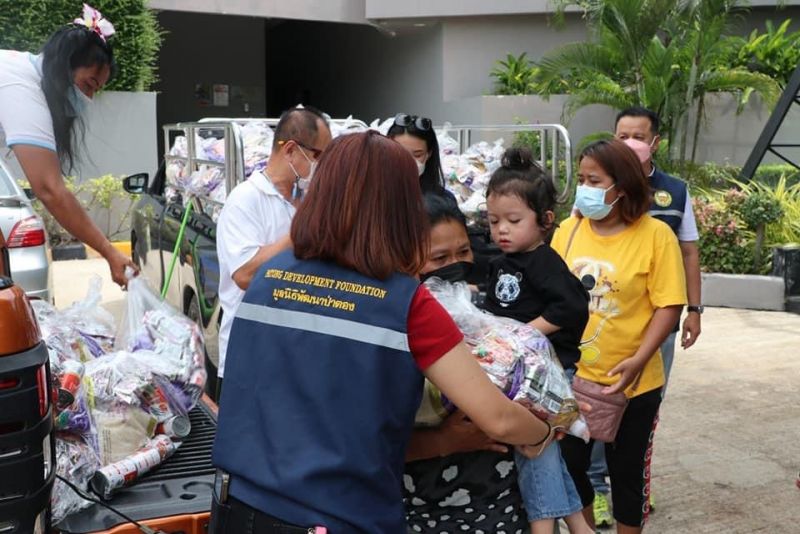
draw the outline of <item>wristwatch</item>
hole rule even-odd
[[[704,306],[700,305],[688,305],[687,308],[687,312],[695,312],[701,315],[704,311]]]

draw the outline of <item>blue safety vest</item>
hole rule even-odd
[[[650,184],[653,191],[653,200],[649,211],[650,215],[668,224],[677,236],[684,215],[688,193],[686,183],[679,179],[662,172],[658,168],[654,168],[654,172],[650,178]]]
[[[402,501],[402,481],[405,451],[421,396],[423,377],[409,351],[407,329],[409,307],[420,282],[408,276],[397,274],[382,282],[328,262],[298,260],[288,251],[267,262],[255,276],[234,319],[229,343],[224,390],[220,405],[218,430],[213,451],[213,463],[231,474],[230,494],[258,510],[299,526],[326,526],[332,534],[363,533],[404,533],[406,529]]]

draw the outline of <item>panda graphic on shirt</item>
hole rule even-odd
[[[518,299],[521,291],[520,284],[522,281],[522,273],[517,272],[513,274],[503,272],[501,269],[498,274],[498,278],[495,287],[495,296],[502,307],[507,307]]]

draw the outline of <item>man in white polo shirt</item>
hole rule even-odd
[[[219,357],[217,395],[221,393],[221,383],[224,373],[227,345],[233,319],[246,290],[259,267],[270,258],[291,246],[289,232],[296,205],[312,177],[316,161],[332,138],[325,116],[317,110],[309,107],[296,107],[283,113],[275,130],[272,150],[266,169],[262,172],[255,171],[249,179],[233,189],[227,198],[217,224],[217,252],[220,265],[220,283],[219,292],[222,314],[219,336]]]

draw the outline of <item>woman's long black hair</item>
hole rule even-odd
[[[387,135],[390,138],[394,138],[406,133],[425,141],[430,155],[426,163],[425,169],[423,173],[420,177],[420,184],[423,193],[429,192],[440,193],[445,192],[445,182],[441,165],[440,156],[439,144],[433,127],[426,130],[420,130],[413,122],[407,126],[401,126],[397,124],[393,124],[388,130]]]
[[[74,85],[73,73],[76,68],[108,65],[113,76],[115,68],[112,48],[95,32],[83,26],[71,24],[55,31],[42,48],[42,80],[41,85],[51,114],[57,151],[63,172],[67,173],[71,171],[77,159],[75,144],[78,140],[82,141],[85,129],[83,121],[69,98],[69,93]]]

